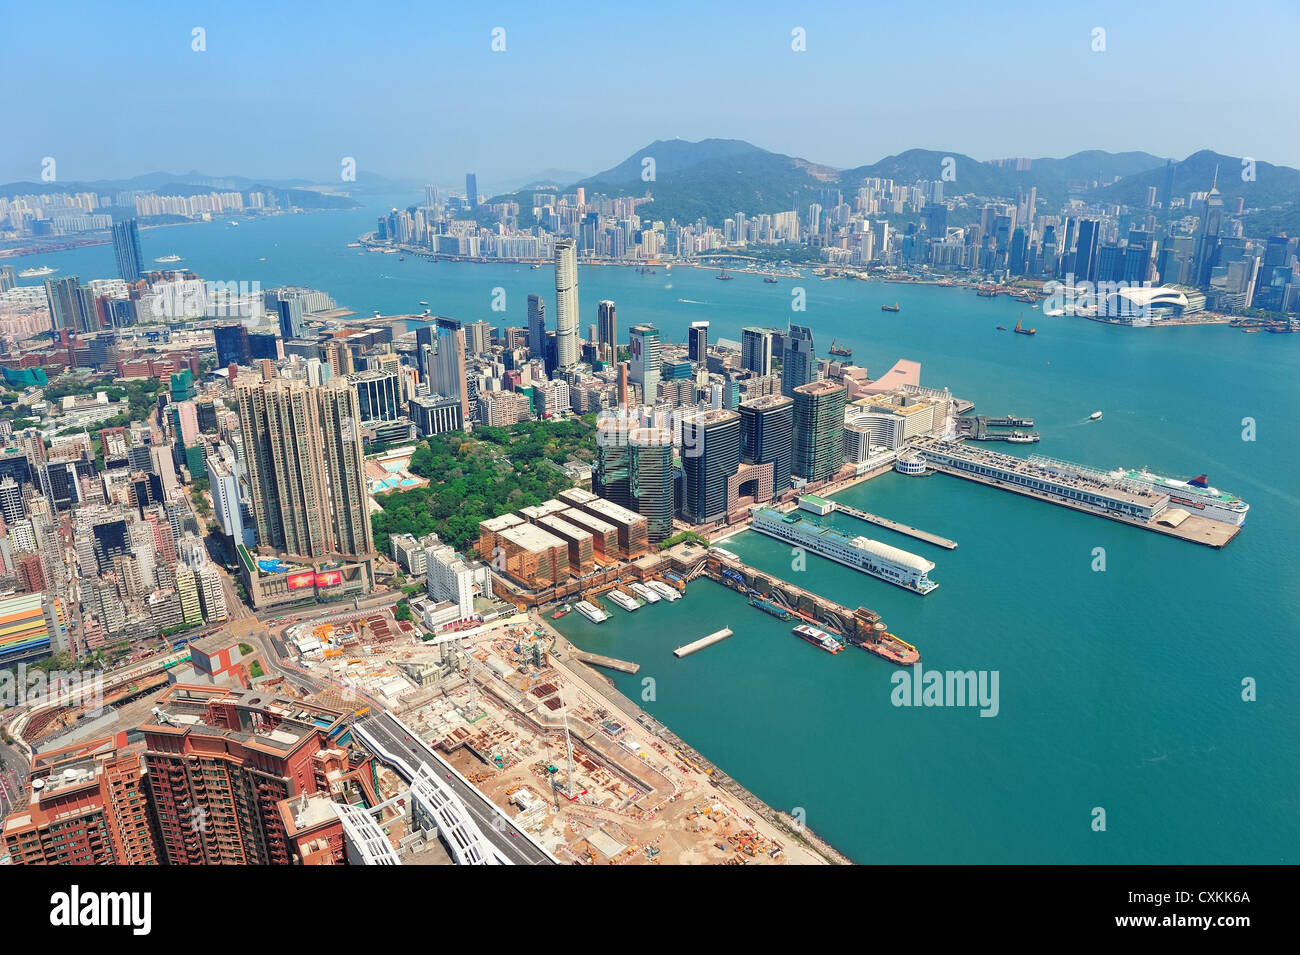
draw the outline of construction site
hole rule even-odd
[[[728,863],[733,864],[816,864],[829,860],[748,803],[720,785],[721,774],[621,697],[578,658],[578,654],[540,620],[520,614],[477,630],[427,642],[403,639],[332,654],[327,635],[318,648],[304,638],[320,628],[302,624],[302,664],[316,670],[324,669],[354,702],[379,701],[561,863],[596,864]]]

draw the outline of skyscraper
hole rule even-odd
[[[1096,220],[1086,219],[1079,222],[1077,244],[1072,270],[1076,282],[1091,281],[1096,273],[1096,256],[1099,239],[1099,224]]]
[[[688,329],[688,358],[693,363],[707,363],[707,353],[709,321],[694,321]]]
[[[531,357],[536,358],[544,358],[545,350],[545,335],[546,331],[545,304],[540,295],[530,294],[527,299],[528,305],[528,345]]]
[[[814,337],[810,327],[791,324],[784,345],[782,383],[782,393],[787,396],[792,396],[796,388],[817,380],[819,376],[815,353]]]
[[[598,307],[598,323],[597,342],[600,347],[598,351],[604,360],[612,361],[616,358],[617,342],[617,321],[615,303],[610,300],[602,300]]]
[[[1197,286],[1205,286],[1209,284],[1210,275],[1216,261],[1223,214],[1223,199],[1217,187],[1218,170],[1216,166],[1215,177],[1207,197],[1205,211],[1202,217],[1195,250],[1193,280]]]
[[[648,405],[653,405],[656,401],[661,369],[660,348],[660,333],[653,324],[640,324],[630,328],[629,365],[629,379],[642,387],[643,402]]]
[[[275,378],[265,381],[249,377],[238,380],[236,390],[243,443],[243,452],[259,545],[277,548],[291,555],[312,558],[340,555],[362,558],[374,549],[366,505],[358,401],[354,388],[341,378],[315,388],[299,380]]]
[[[794,448],[792,472],[810,482],[825,480],[837,473],[843,464],[843,435],[846,388],[826,379],[799,386],[794,392]]]
[[[218,366],[223,368],[235,364],[247,366],[251,364],[251,355],[248,331],[243,324],[217,325],[213,330]]]
[[[436,324],[436,351],[432,365],[428,370],[430,388],[433,393],[448,397],[457,397],[461,400],[462,420],[468,422],[470,417],[468,385],[466,379],[466,338],[462,323],[454,319],[438,318]]]
[[[577,365],[579,355],[578,332],[579,308],[576,245],[572,239],[563,239],[555,244],[555,256],[557,319],[556,329],[557,337],[557,367],[566,370]]]
[[[656,544],[673,535],[673,519],[675,507],[674,490],[673,445],[671,432],[663,428],[646,427],[633,430],[629,436],[629,484],[631,507],[646,518],[648,538],[651,544]]]
[[[748,464],[773,464],[773,493],[778,495],[789,488],[792,469],[794,440],[794,399],[783,395],[766,395],[741,402],[738,407],[741,423],[741,460]]]
[[[478,190],[476,174],[472,173],[467,173],[466,178],[466,192],[468,205],[471,211],[478,209]]]
[[[65,329],[75,333],[87,327],[80,284],[76,276],[68,276],[63,278],[48,279],[44,282],[53,330],[57,332]]]
[[[742,368],[751,371],[760,376],[771,375],[773,355],[773,338],[771,329],[757,327],[747,327],[742,330]]]
[[[140,280],[143,269],[143,257],[141,251],[136,218],[130,218],[112,225],[112,238],[119,277],[128,284]]]
[[[740,415],[734,410],[714,409],[686,415],[682,421],[682,461],[684,477],[683,518],[694,524],[705,524],[726,518],[728,479],[737,472],[740,462]]]

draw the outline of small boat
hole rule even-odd
[[[1038,309],[1040,305],[1036,304],[1032,304],[1034,305],[1031,305],[1031,309]]]
[[[1101,419],[1103,415],[1102,411],[1099,410],[1094,412],[1089,416],[1089,420],[1095,421]]]
[[[229,225],[234,227],[238,227],[240,223],[238,221],[234,220],[230,220]]]
[[[881,306],[881,310],[885,312],[901,312],[900,304],[896,301],[892,306],[885,304]]]
[[[1006,330],[1005,326],[999,324],[996,327],[997,330]]]
[[[182,257],[175,254],[171,254],[154,259],[155,263],[164,264],[176,263],[182,261]]]
[[[541,269],[541,265],[539,264],[534,264],[530,266],[531,270],[539,270]]]
[[[403,255],[399,255],[398,260],[399,261],[405,261],[405,257]]]
[[[429,302],[421,300],[417,303],[421,306],[428,306]]]
[[[573,611],[572,605],[566,603],[556,610],[551,616],[552,619],[559,619]]]
[[[351,248],[360,248],[362,243],[356,242],[348,243],[346,247]]]
[[[765,276],[763,280],[764,284],[778,284],[778,280],[774,277],[770,276]]]
[[[729,275],[723,267],[715,277],[718,280],[732,280],[733,276]]]

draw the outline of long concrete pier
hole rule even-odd
[[[724,628],[697,640],[673,650],[674,657],[683,658],[706,648],[732,636],[734,632],[729,628]]]
[[[837,511],[841,511],[863,521],[892,530],[896,532],[952,551],[958,547],[958,543],[954,541],[896,521],[863,511],[836,501],[831,501]]]
[[[640,668],[639,664],[621,660],[603,655],[580,651],[575,649],[572,656],[584,663],[631,674],[636,674]]]

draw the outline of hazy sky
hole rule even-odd
[[[1261,2],[1244,7],[1196,2],[1051,3],[1014,0],[948,6],[926,2],[750,3],[523,4],[266,2],[146,3],[29,3],[0,10],[7,113],[0,145],[0,181],[37,180],[43,156],[55,157],[59,180],[118,178],[158,170],[336,181],[343,156],[355,157],[359,170],[453,185],[474,169],[482,189],[551,167],[590,173],[609,167],[656,138],[734,138],[838,167],[862,164],[914,146],[961,152],[977,157],[1060,156],[1085,148],[1146,151],[1180,158],[1202,148],[1300,167],[1300,128],[1294,120],[1300,4]],[[791,30],[806,30],[806,52],[793,52]],[[206,30],[206,51],[192,51],[194,27]],[[505,29],[505,52],[491,50],[495,27]],[[1096,27],[1105,29],[1105,52],[1092,51]]]

